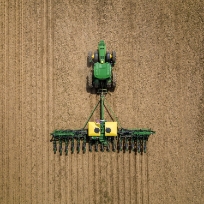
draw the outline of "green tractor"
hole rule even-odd
[[[98,49],[94,53],[93,55],[91,51],[88,52],[88,66],[92,66],[93,69],[90,71],[87,79],[87,83],[89,88],[104,89],[108,89],[113,88],[113,90],[116,86],[116,75],[112,69],[116,62],[116,52],[114,51],[110,52],[106,51],[106,45],[104,41],[105,40],[100,40],[98,44]]]
[[[55,154],[58,148],[61,156],[63,151],[68,155],[68,150],[71,149],[71,154],[76,149],[79,154],[81,148],[84,154],[86,151],[87,144],[88,142],[89,151],[95,150],[95,152],[107,150],[109,152],[112,148],[112,151],[119,151],[128,152],[134,151],[140,153],[146,153],[147,146],[146,146],[149,136],[155,133],[155,131],[148,129],[127,129],[122,127],[117,120],[117,118],[105,99],[106,94],[108,93],[108,89],[114,89],[116,85],[116,81],[115,74],[112,69],[116,61],[116,54],[114,50],[112,53],[106,51],[106,46],[103,40],[101,40],[98,45],[98,49],[93,55],[89,51],[88,57],[88,61],[89,65],[93,68],[88,77],[88,86],[91,88],[96,88],[98,92],[96,93],[100,95],[100,99],[97,104],[94,108],[84,126],[80,129],[75,130],[71,129],[58,129],[51,133],[52,138],[50,140],[53,144],[53,150]],[[100,118],[95,121],[90,121],[94,113],[100,104]],[[105,109],[113,120],[114,121],[105,121]]]

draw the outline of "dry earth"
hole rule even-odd
[[[170,1],[158,0],[13,0],[1,0],[0,9],[0,94],[0,131],[1,135],[0,150],[0,203],[85,203],[115,203],[137,203],[160,204],[185,203],[200,204],[204,203],[204,142],[203,138],[204,126],[204,19],[204,0],[174,0]],[[107,99],[113,108],[123,127],[131,128],[136,127],[155,129],[156,134],[150,137],[148,144],[148,153],[143,155],[131,153],[101,153],[72,154],[60,156],[53,153],[49,135],[54,129],[65,128],[82,128],[92,109],[98,100],[98,96],[86,91],[86,77],[89,70],[86,65],[86,57],[89,50],[95,51],[99,39],[104,39],[107,44],[108,51],[117,50],[117,63],[115,67],[118,77],[118,83],[115,91],[107,95]],[[92,120],[99,116],[95,113]]]

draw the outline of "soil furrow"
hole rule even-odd
[[[2,0],[0,7],[0,91],[0,115],[1,147],[0,166],[0,203],[139,203],[202,203],[203,199],[202,186],[203,177],[202,164],[203,152],[201,151],[204,144],[202,137],[203,127],[202,123],[203,97],[203,34],[202,1],[175,1],[170,3],[163,0],[145,2],[141,0],[112,1],[83,1],[79,0],[71,1],[41,0],[20,1]],[[68,156],[65,156],[64,147],[62,156],[59,155],[59,149],[54,155],[50,134],[56,129],[81,129],[100,97],[94,91],[87,90],[86,83],[86,77],[91,68],[87,67],[87,51],[95,52],[99,39],[104,39],[107,45],[107,51],[115,50],[117,54],[117,62],[113,68],[117,75],[117,86],[114,91],[107,94],[106,99],[117,117],[124,128],[151,128],[157,132],[149,138],[147,146],[147,154],[142,154],[131,152],[88,152],[88,143],[85,155],[81,152],[77,154],[75,141],[75,151],[72,155],[70,144]],[[99,107],[89,121],[95,121],[101,117]],[[105,119],[110,122],[111,118],[105,111]]]

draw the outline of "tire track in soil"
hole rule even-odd
[[[135,183],[135,173],[136,175],[135,166],[135,155],[133,151],[131,151],[130,155],[128,152],[129,156],[129,161],[128,166],[129,164],[129,168],[130,174],[129,172],[130,177],[129,175],[130,191],[130,203],[136,203],[136,200],[134,199],[135,197],[134,198],[135,193],[134,195]]]
[[[29,203],[31,199],[32,199],[36,200],[32,197],[33,195],[33,189],[36,187],[32,185],[32,177],[33,171],[32,164],[36,165],[35,164],[35,160],[31,160],[33,159],[33,152],[32,143],[33,145],[32,132],[33,127],[32,124],[33,118],[32,111],[33,105],[32,107],[33,99],[32,101],[33,89],[32,81],[33,81],[32,73],[34,69],[33,60],[33,52],[31,48],[33,48],[33,38],[32,34],[34,33],[33,29],[34,21],[36,20],[30,19],[31,18],[27,19],[25,17],[25,34],[28,32],[32,35],[25,35],[25,42],[25,67],[25,81],[24,98],[25,104],[24,108],[25,112],[24,117],[25,131],[25,135],[24,139],[26,137],[24,150],[25,154],[25,189],[25,202]],[[26,5],[26,16],[28,16],[28,13],[34,16],[33,11],[33,5]],[[30,46],[32,47],[27,47],[28,44],[32,45]],[[28,192],[26,189],[30,189]]]
[[[140,202],[141,196],[141,178],[140,174],[141,176],[140,171],[141,171],[140,164],[140,155],[137,154],[136,157],[136,199],[138,204],[142,203]]]
[[[82,169],[83,165],[82,162],[84,161],[82,160],[83,156],[82,154],[83,154],[81,149],[80,149],[80,153],[75,155],[77,155],[77,175],[78,173],[77,178],[77,203],[83,203],[83,196],[80,195],[83,195],[83,167]],[[79,147],[81,148],[81,146]]]
[[[100,171],[99,170],[98,181],[99,181],[98,184],[99,182],[98,186],[99,184],[98,189],[98,203],[101,203],[101,199],[102,201],[105,197],[103,196],[105,196],[103,190],[104,190],[103,186],[104,184],[103,180],[104,182],[104,173],[106,173],[106,170],[104,166],[100,164],[104,163],[103,162],[104,157],[103,152],[99,152],[98,159],[99,157],[99,161],[98,163]],[[99,147],[99,151],[100,149],[102,147]]]
[[[147,170],[148,171],[147,167],[148,163],[147,165],[148,158],[147,158],[148,156],[146,152],[144,155],[143,153],[141,160],[142,158],[142,176],[143,180],[142,178],[143,186],[143,190],[142,203],[148,203],[148,181],[147,172],[148,174]]]
[[[66,170],[66,176],[64,182],[67,184],[65,185],[67,188],[65,197],[66,199],[66,203],[68,203],[72,196],[71,193],[72,195],[72,176],[71,167],[72,163],[71,162],[72,159],[70,149],[70,143],[68,146],[68,154],[65,159],[66,163],[66,167],[65,172]]]
[[[125,189],[124,186],[125,188],[124,179],[125,175],[124,174],[124,169],[123,164],[124,166],[124,161],[123,152],[119,152],[118,155],[118,170],[119,168],[118,177],[118,184],[119,188],[118,191],[119,203],[124,203],[125,199],[124,194]]]
[[[35,3],[33,3],[33,7],[32,10],[33,14],[32,25],[31,23],[32,29],[32,40],[31,63],[32,67],[31,76],[31,96],[30,94],[31,100],[31,127],[29,135],[31,135],[31,185],[32,189],[31,198],[34,202],[35,199],[38,200],[39,196],[37,192],[38,186],[38,164],[37,157],[38,151],[36,146],[38,141],[40,140],[39,135],[37,135],[38,121],[38,105],[40,98],[39,99],[40,95],[38,97],[38,72],[37,68],[39,68],[38,61],[38,49],[40,49],[38,43],[38,23],[40,23],[38,17],[38,13],[36,13],[37,8],[38,10],[38,5]]]
[[[59,190],[58,199],[60,203],[65,203],[66,196],[65,195],[67,190],[66,175],[66,171],[65,173],[66,168],[66,164],[65,162],[66,158],[64,152],[64,146],[63,144],[62,151],[62,155],[61,157],[59,153],[58,152],[59,162],[58,160],[59,166],[58,178],[59,180],[59,187],[58,185]]]
[[[107,203],[112,203],[112,199],[111,188],[110,183],[111,185],[111,176],[110,161],[110,152],[107,152],[105,149],[105,154],[103,155],[105,160],[106,167],[104,171],[106,172],[105,183],[106,183],[105,190],[106,188],[105,194],[107,198]]]
[[[93,173],[93,165],[94,163],[93,154],[94,153],[90,152],[88,154],[88,178],[89,194],[89,201],[90,203],[94,203],[94,185],[93,178],[94,180]]]
[[[36,163],[35,162],[33,144],[34,143],[33,136],[33,126],[34,128],[33,119],[33,110],[36,106],[33,106],[33,98],[34,92],[33,94],[34,89],[33,78],[34,65],[33,60],[34,62],[33,56],[35,56],[33,53],[33,49],[30,48],[29,50],[26,50],[26,79],[25,99],[26,103],[25,110],[25,116],[26,136],[30,139],[26,139],[27,143],[25,151],[26,151],[26,164],[25,169],[26,167],[26,174],[25,172],[26,178],[26,188],[30,189],[31,190],[26,193],[26,202],[30,202],[28,201],[34,199],[33,194],[33,192],[36,187],[33,183],[33,178],[32,180],[34,170],[33,168]],[[26,39],[27,43],[30,43],[33,48],[34,46],[33,40],[34,31],[33,24],[35,20],[31,19],[28,19],[28,23],[26,26],[26,30],[30,32],[30,36],[28,35]],[[28,12],[32,14],[34,17],[33,9],[33,5],[28,6]]]
[[[130,156],[128,151],[123,154],[124,156],[124,166],[123,164],[124,171],[124,178],[125,176],[124,183],[124,187],[125,191],[124,200],[125,203],[130,203],[131,190],[130,179],[131,181],[130,172],[131,165],[130,160]]]
[[[7,179],[9,172],[8,165],[7,150],[9,149],[8,144],[8,139],[10,139],[6,136],[8,135],[7,129],[8,125],[7,127],[8,121],[7,123],[8,117],[8,108],[8,103],[7,99],[8,97],[6,93],[8,93],[8,85],[7,76],[8,71],[7,71],[9,66],[8,65],[9,61],[8,56],[8,15],[8,5],[5,0],[4,5],[4,30],[4,39],[5,43],[4,54],[4,70],[3,81],[5,86],[4,87],[4,93],[3,91],[4,96],[2,98],[4,99],[3,108],[4,121],[3,122],[3,131],[4,135],[2,143],[2,156],[3,160],[2,177],[2,184],[3,200],[6,204],[6,202],[9,196],[8,193],[9,192],[8,189]]]
[[[98,183],[99,187],[98,196],[97,195],[98,199],[97,201],[96,199],[96,203],[110,203],[111,199],[110,194],[110,171],[108,167],[109,165],[108,155],[105,149],[104,152],[101,152],[99,148],[99,152],[97,154],[99,158],[99,162],[98,164],[100,167],[100,171],[98,176],[99,180]]]
[[[18,2],[16,3],[15,22],[15,27],[16,31],[15,36],[15,66],[19,68],[14,71],[16,71],[15,76],[15,100],[16,98],[15,105],[15,135],[19,136],[17,137],[15,137],[14,140],[15,152],[14,150],[15,157],[14,155],[15,165],[15,174],[16,178],[15,178],[14,197],[14,201],[15,203],[20,202],[20,193],[19,195],[20,184],[19,179],[20,181],[20,168],[18,159],[20,158],[20,151],[18,151],[20,146],[20,142],[19,135],[20,137],[21,120],[20,122],[21,117],[20,102],[21,102],[20,98],[21,92],[20,70],[20,60],[21,52],[17,52],[20,46],[20,6]]]
[[[111,184],[112,192],[112,203],[118,203],[118,196],[117,185],[116,185],[118,180],[117,175],[118,164],[117,161],[117,153],[113,153],[111,156],[111,168],[112,176],[111,174],[112,180],[112,186]]]
[[[47,78],[45,74],[46,70],[46,48],[43,46],[47,44],[46,37],[46,32],[45,24],[46,24],[44,16],[46,13],[45,6],[46,8],[46,1],[40,1],[37,3],[39,3],[36,7],[37,11],[39,11],[37,13],[36,40],[36,94],[36,136],[35,134],[36,140],[36,147],[35,145],[36,151],[36,174],[37,180],[36,184],[37,188],[36,189],[36,193],[38,197],[39,202],[43,203],[43,198],[45,194],[44,191],[45,191],[44,184],[45,180],[43,179],[44,175],[44,166],[43,161],[45,154],[47,146],[43,145],[47,142],[45,141],[44,140],[44,130],[46,133],[46,102],[47,94],[45,89],[46,89]]]
[[[63,156],[59,156],[60,158],[60,173],[59,171],[60,175],[59,173],[60,187],[60,203],[66,203],[66,198],[67,190],[69,189],[67,184],[67,180],[66,173],[67,173],[66,168],[67,170],[66,161],[67,157],[65,155],[64,149],[65,149],[63,144],[62,155]]]
[[[72,172],[71,176],[72,178],[72,186],[71,184],[72,192],[72,198],[71,202],[74,203],[78,203],[77,193],[78,181],[78,174],[77,176],[78,171],[77,168],[78,170],[77,164],[78,156],[76,152],[76,141],[74,142],[75,144],[74,143],[75,148],[75,152],[72,155],[72,160],[71,164]]]
[[[19,30],[19,38],[20,36],[19,44],[20,50],[19,61],[20,73],[19,77],[20,85],[20,91],[19,95],[20,99],[19,105],[20,107],[20,119],[19,117],[20,122],[19,129],[20,127],[19,136],[20,136],[19,143],[19,150],[20,154],[19,161],[20,159],[19,166],[19,173],[20,171],[19,180],[20,185],[19,190],[19,202],[21,203],[25,203],[24,197],[25,199],[24,192],[26,192],[22,189],[25,189],[24,183],[23,183],[25,175],[24,174],[24,162],[22,161],[26,161],[24,159],[23,145],[23,135],[25,135],[24,129],[23,126],[23,92],[24,86],[23,88],[24,82],[24,73],[23,54],[24,56],[23,47],[23,41],[24,43],[23,36],[23,26],[24,22],[23,15],[23,4],[21,1],[19,4],[20,15],[19,13],[19,25],[20,23]]]
[[[147,155],[146,163],[147,175],[147,203],[149,204],[150,203],[149,198],[149,192],[150,194],[149,187],[149,170],[148,166],[149,168],[148,157],[148,152]]]
[[[8,94],[8,110],[10,110],[10,113],[8,115],[8,135],[16,135],[17,131],[17,122],[18,124],[17,115],[18,117],[17,110],[15,104],[18,103],[18,95],[16,92],[18,91],[18,87],[17,78],[18,68],[13,71],[9,68],[11,67],[15,67],[17,64],[16,45],[17,47],[17,34],[16,36],[17,30],[16,26],[17,22],[17,11],[12,8],[11,8],[8,13],[9,14],[8,21],[8,33],[10,33],[10,37],[8,40],[8,56],[10,60],[9,59],[8,66],[8,80],[7,78],[9,91]],[[8,144],[8,163],[9,161],[8,169],[12,170],[9,175],[8,177],[9,185],[9,191],[11,192],[11,196],[9,196],[9,202],[16,202],[16,194],[17,190],[16,190],[18,183],[18,167],[16,164],[18,156],[17,148],[16,144],[17,142],[16,137],[9,137]],[[13,32],[11,33],[11,31],[15,31]]]
[[[87,153],[83,154],[82,164],[83,163],[82,169],[83,179],[83,184],[82,182],[83,188],[83,202],[81,203],[87,204],[85,203],[89,203],[89,194],[88,196],[89,190],[88,191],[89,187],[88,183],[89,179],[87,178],[89,178],[88,171],[89,173],[88,166],[88,150],[87,152],[88,148],[86,143],[86,152]]]
[[[0,62],[0,79],[2,83],[0,83],[0,91],[1,89],[0,96],[0,108],[1,114],[0,123],[0,127],[2,127],[1,131],[2,131],[3,136],[0,145],[1,152],[0,161],[0,178],[1,182],[0,187],[0,202],[3,202],[4,195],[3,194],[3,172],[4,160],[3,156],[4,136],[4,119],[3,119],[5,115],[4,111],[4,107],[5,99],[4,100],[5,94],[5,87],[4,89],[5,79],[5,57],[5,13],[4,2],[3,2],[0,7],[0,15],[1,33],[2,35],[0,39],[0,47],[2,47],[2,49],[0,49],[0,56],[2,60]]]
[[[118,157],[116,157],[117,159],[117,169],[116,167],[117,171],[116,174],[117,172],[116,176],[117,176],[116,180],[117,178],[116,183],[117,184],[119,185],[116,185],[117,192],[116,196],[117,194],[117,202],[118,204],[120,200],[119,197],[120,194],[119,189],[120,178],[119,174],[120,176],[119,172],[120,174],[119,169],[119,155],[116,156]],[[117,155],[119,153],[117,151]]]
[[[24,140],[25,135],[27,135],[26,126],[25,116],[26,114],[25,108],[26,100],[25,91],[26,93],[26,73],[25,69],[26,65],[26,59],[25,61],[26,56],[25,47],[26,43],[25,30],[26,25],[25,20],[25,14],[24,5],[22,2],[22,14],[21,12],[22,18],[22,29],[21,27],[22,34],[21,39],[22,45],[21,49],[22,53],[21,60],[22,65],[21,68],[22,74],[21,78],[22,86],[22,91],[21,96],[22,100],[21,103],[22,107],[21,111],[22,115],[21,122],[21,142],[20,151],[21,155],[20,162],[21,179],[20,181],[22,185],[21,188],[21,203],[26,203],[26,167],[27,169],[26,160],[26,150],[27,142],[28,141]]]
[[[94,152],[94,173],[93,171],[94,182],[93,187],[94,185],[94,203],[99,203],[99,197],[98,195],[100,194],[99,189],[100,184],[99,175],[99,165],[100,165],[99,161],[99,157],[100,157],[98,153],[99,152]]]
[[[49,34],[49,24],[48,26],[50,13],[49,12],[49,4],[48,0],[47,0],[43,2],[42,17],[42,22],[43,20],[42,26],[43,30],[42,43],[43,47],[42,52],[43,53],[42,60],[42,65],[44,69],[42,69],[42,85],[43,89],[42,94],[42,98],[43,108],[42,106],[43,121],[41,133],[42,135],[42,144],[44,144],[42,147],[42,153],[43,151],[42,160],[42,180],[43,182],[41,187],[43,192],[42,199],[42,203],[46,203],[48,201],[48,197],[49,191],[48,192],[49,179],[47,179],[49,174],[47,170],[49,169],[49,156],[48,158],[49,149],[49,145],[44,145],[49,142],[49,138],[48,140],[49,132],[49,120],[48,116],[49,112],[49,91],[47,91],[49,86],[50,81],[49,76],[49,47],[49,38],[48,40]],[[44,161],[48,161],[48,162],[44,162]]]
[[[48,64],[47,68],[48,82],[48,122],[49,140],[51,139],[50,136],[50,132],[52,131],[53,123],[55,112],[55,97],[53,97],[55,94],[55,90],[53,81],[54,79],[54,68],[53,70],[54,64],[54,50],[53,46],[54,42],[53,19],[53,13],[52,0],[48,0],[48,21],[46,27],[47,25],[48,39],[48,56],[47,60]],[[47,157],[48,163],[48,176],[47,180],[48,184],[48,196],[47,200],[49,203],[53,203],[54,197],[54,171],[54,159],[53,146],[49,141],[48,154],[48,159]]]

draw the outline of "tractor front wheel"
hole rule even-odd
[[[107,52],[106,55],[106,62],[110,62],[110,52]]]
[[[94,63],[98,62],[98,52],[96,50],[94,53]]]
[[[96,80],[94,82],[94,88],[97,89],[99,88],[99,82],[100,81]]]
[[[115,63],[116,63],[116,52],[114,50],[112,53],[112,62]]]

